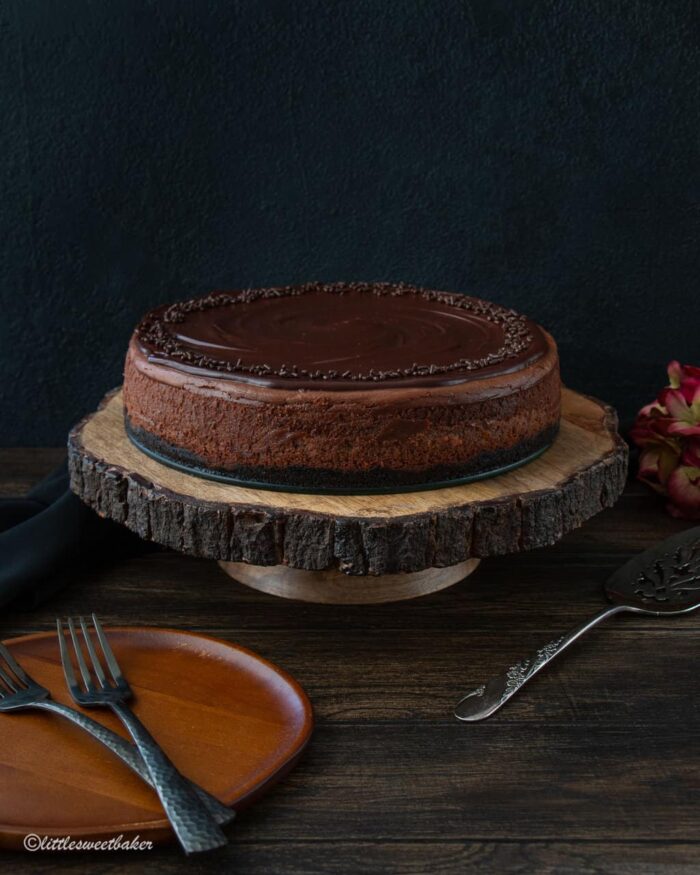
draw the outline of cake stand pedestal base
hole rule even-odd
[[[214,482],[167,466],[141,452],[126,436],[121,391],[110,393],[99,408],[71,431],[68,448],[72,490],[100,515],[123,524],[143,538],[189,555],[218,560],[227,574],[251,587],[280,596],[322,603],[375,603],[411,598],[446,588],[472,573],[480,559],[551,545],[595,514],[615,503],[623,489],[627,470],[627,448],[617,432],[616,414],[604,403],[565,389],[562,393],[561,432],[545,454],[523,466],[491,478],[441,489],[394,494],[328,495],[277,492]]]
[[[446,568],[431,568],[416,572],[385,574],[378,577],[366,576],[349,576],[335,569],[312,571],[292,568],[283,565],[269,566],[258,566],[237,562],[219,561],[220,567],[235,580],[259,591],[285,598],[307,602],[331,604],[372,604],[410,599],[442,590],[462,580],[474,572],[480,563],[479,559],[473,558]]]

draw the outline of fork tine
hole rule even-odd
[[[79,669],[81,674],[87,691],[94,690],[91,677],[83,656],[73,620],[70,616],[68,619],[68,625],[75,654]]]
[[[103,651],[105,658],[111,674],[114,680],[118,685],[123,679],[122,674],[100,623],[94,612],[92,618],[96,633]]]
[[[0,678],[8,688],[10,692],[18,692],[18,687],[16,682],[11,679],[10,675],[0,668]]]
[[[14,658],[10,650],[4,645],[0,643],[0,659],[4,660],[17,678],[23,683],[28,686],[32,681],[32,680]]]
[[[56,621],[61,661],[67,686],[72,690],[78,688],[77,682],[72,663],[65,640],[65,631],[61,620],[57,619]]]
[[[79,620],[82,632],[91,661],[100,685],[103,689],[108,686],[106,676],[94,647],[86,624],[84,618],[80,615]]]

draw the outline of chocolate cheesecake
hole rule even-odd
[[[217,293],[151,310],[139,323],[130,342],[125,365],[124,398],[127,431],[137,446],[166,462],[217,479],[297,489],[343,491],[402,488],[465,480],[528,461],[550,444],[558,431],[560,411],[560,379],[556,343],[542,327],[513,311],[473,297],[386,283],[316,283],[299,286]]]

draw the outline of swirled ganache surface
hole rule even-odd
[[[549,334],[522,314],[476,298],[400,285],[351,283],[313,285],[216,293],[152,310],[136,327],[126,358],[124,388],[126,424],[132,440],[149,453],[207,476],[223,475],[240,482],[346,491],[453,481],[521,463],[545,448],[556,436],[560,409],[560,380],[556,344]]]
[[[150,311],[135,332],[148,359],[186,372],[207,371],[233,379],[271,386],[333,389],[394,386],[443,385],[514,370],[542,356],[546,348],[542,330],[529,319],[503,307],[468,296],[388,284],[315,284],[301,286],[214,294]]]

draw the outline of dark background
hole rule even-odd
[[[690,2],[472,0],[468,1],[236,2],[18,0],[0,5],[3,107],[0,143],[2,165],[0,297],[0,444],[60,444],[69,426],[120,380],[122,358],[135,320],[151,305],[213,289],[324,279],[400,280],[477,294],[520,309],[550,328],[560,343],[564,377],[571,386],[613,401],[627,421],[663,382],[669,358],[698,362],[698,124],[700,60],[697,5]]]

